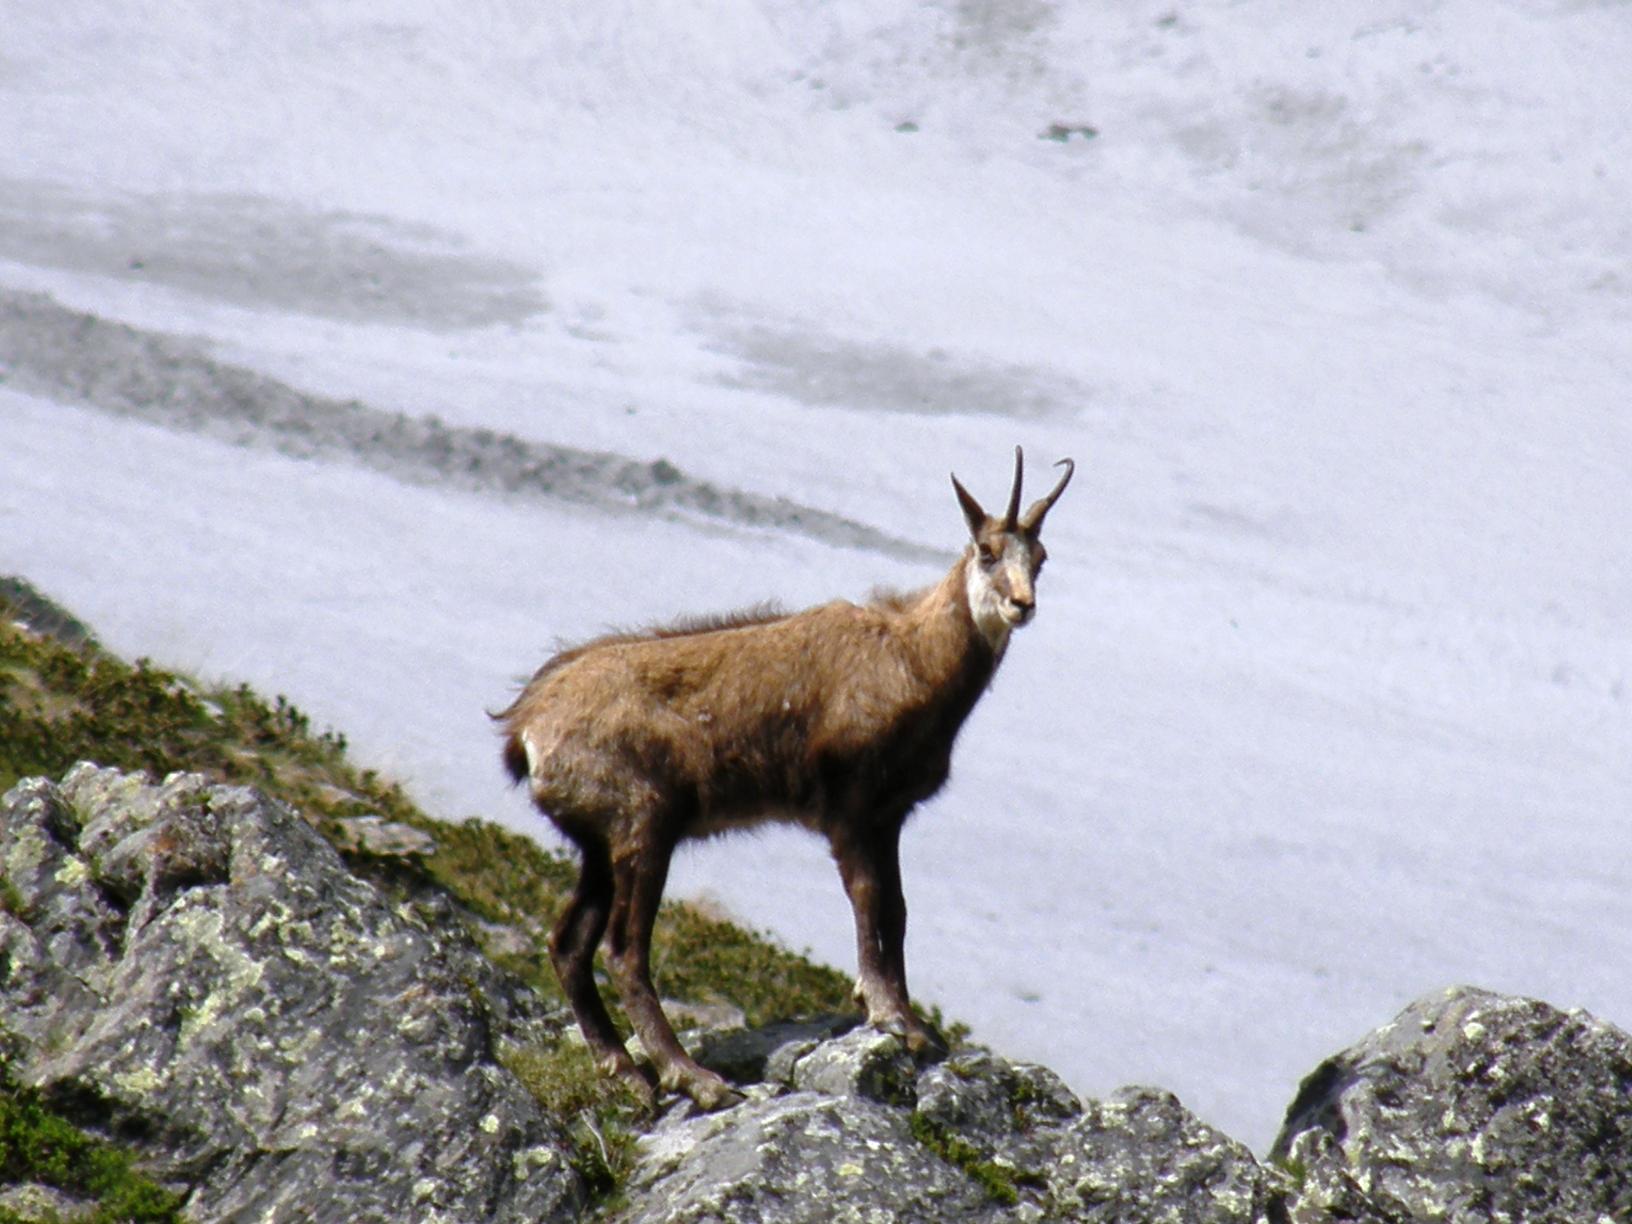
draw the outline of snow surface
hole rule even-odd
[[[996,502],[1018,441],[1034,468],[1070,453],[1080,473],[1050,519],[1040,609],[962,737],[952,784],[910,825],[905,846],[913,990],[1009,1054],[1047,1061],[1086,1094],[1154,1081],[1254,1147],[1266,1147],[1302,1074],[1426,990],[1466,981],[1632,1022],[1632,629],[1632,8],[1612,0],[1118,3],[676,0],[125,3],[4,1],[0,23],[0,570],[25,574],[125,653],[286,694],[447,817],[478,814],[551,836],[502,777],[486,717],[561,638],[770,598],[792,605],[931,581],[962,541],[947,470]],[[842,967],[853,963],[847,906],[819,842],[780,830],[687,851],[674,881]],[[549,462],[535,480],[506,475],[504,456]]]

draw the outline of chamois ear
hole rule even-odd
[[[987,517],[985,511],[974,497],[967,491],[953,473],[951,479],[968,525],[971,537],[978,537]]]
[[[1064,474],[1051,492],[1034,503],[1026,512],[1020,523],[1021,528],[1030,535],[1036,535],[1040,530],[1045,516],[1070,481],[1074,473],[1074,460],[1064,457],[1053,466],[1066,468]]]

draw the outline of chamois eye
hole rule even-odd
[[[978,554],[980,562],[984,565],[989,567],[996,564],[998,560],[998,554],[994,548],[986,544],[980,544],[978,547]]]

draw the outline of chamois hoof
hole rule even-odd
[[[623,1084],[637,1099],[643,1109],[648,1113],[655,1112],[657,1100],[655,1077],[651,1071],[638,1065],[626,1055],[620,1056],[613,1055],[599,1060],[599,1068],[601,1072]]]
[[[947,1043],[938,1033],[926,1026],[918,1025],[909,1031],[904,1039],[909,1052],[916,1057],[936,1059],[944,1057],[949,1051]]]
[[[680,1073],[674,1076],[674,1083],[665,1082],[664,1087],[681,1093],[690,1098],[702,1112],[713,1112],[733,1105],[744,1099],[743,1095],[718,1075],[705,1069],[699,1068],[694,1071]]]
[[[869,1021],[874,1027],[902,1041],[907,1051],[916,1058],[921,1057],[937,1058],[945,1055],[949,1049],[941,1036],[910,1013],[907,1017],[895,1016]]]

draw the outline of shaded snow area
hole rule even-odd
[[[1632,1022],[1632,231],[1632,8],[1607,0],[1115,3],[720,0],[206,5],[0,2],[0,572],[22,573],[128,654],[286,694],[446,817],[479,814],[553,836],[506,785],[487,718],[555,645],[611,627],[774,600],[790,606],[932,581],[963,542],[947,471],[999,502],[1017,442],[1035,471],[1069,453],[1079,475],[1050,518],[1040,609],[962,736],[951,786],[914,819],[904,846],[914,990],[1011,1056],[1045,1060],[1091,1096],[1133,1081],[1168,1086],[1203,1118],[1263,1148],[1301,1074],[1424,991],[1464,980]],[[853,962],[847,905],[819,842],[776,831],[717,841],[682,854],[673,883],[843,967]]]

